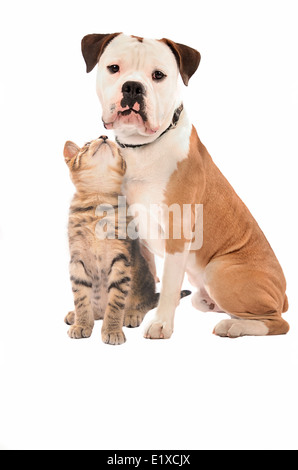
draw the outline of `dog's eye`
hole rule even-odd
[[[115,74],[119,72],[120,68],[118,65],[114,64],[112,65],[111,65],[107,67],[109,71],[111,74]]]
[[[162,72],[157,70],[153,72],[152,76],[153,80],[158,81],[163,79],[167,76]]]

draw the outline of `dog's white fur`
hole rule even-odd
[[[179,72],[176,60],[169,47],[165,44],[156,40],[144,39],[140,48],[140,44],[136,39],[129,36],[121,35],[114,39],[104,52],[100,60],[97,72],[97,92],[103,108],[103,121],[107,124],[114,120],[123,96],[121,91],[123,84],[127,81],[139,81],[144,85],[146,92],[146,110],[148,114],[149,129],[128,125],[121,126],[121,122],[117,122],[112,126],[119,141],[128,144],[141,144],[153,142],[149,145],[135,149],[128,148],[121,151],[127,163],[127,171],[123,185],[123,193],[127,198],[128,204],[141,204],[150,212],[150,204],[162,204],[164,200],[164,195],[169,179],[177,167],[177,163],[188,157],[189,142],[192,126],[184,110],[176,128],[167,133],[159,141],[158,136],[167,129],[172,121],[174,112],[181,103],[181,88]],[[188,252],[173,254],[165,253],[164,240],[154,240],[146,239],[146,246],[154,253],[165,258],[160,300],[154,320],[146,329],[146,335],[155,338],[169,338],[173,332],[175,310],[179,302],[179,295],[183,280],[187,262]],[[163,82],[155,82],[151,79],[153,70],[161,70],[167,77]],[[120,64],[121,74],[111,75],[107,68],[111,64]],[[154,217],[150,217],[150,221],[154,224]],[[142,217],[148,218],[145,212]],[[158,229],[163,232],[164,227]],[[142,231],[142,223],[139,230]]]

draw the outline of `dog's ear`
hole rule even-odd
[[[81,44],[82,52],[87,68],[87,73],[91,72],[95,66],[98,62],[107,45],[117,36],[122,33],[114,33],[112,34],[89,34],[83,38]]]
[[[187,86],[190,78],[196,71],[199,65],[201,58],[200,53],[196,50],[192,48],[165,38],[164,37],[161,41],[168,45],[174,54],[176,59],[183,82]]]

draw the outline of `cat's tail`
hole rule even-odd
[[[181,299],[188,296],[192,294],[192,292],[188,290],[182,290],[180,294],[180,297]]]
[[[157,307],[160,297],[160,293],[155,293],[154,296],[153,303],[151,308],[153,308]],[[182,290],[180,294],[180,297],[181,299],[188,296],[192,294],[192,292],[188,290]]]

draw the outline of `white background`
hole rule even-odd
[[[158,1],[47,1],[14,1],[0,3],[1,66],[0,267],[0,365],[0,448],[12,449],[297,449],[298,395],[297,208],[298,109],[297,2],[288,0]],[[67,214],[73,190],[62,155],[64,141],[71,139],[81,144],[102,134],[101,111],[95,90],[95,71],[87,76],[80,50],[80,39],[87,33],[117,32],[159,38],[166,37],[198,49],[202,55],[201,65],[185,91],[185,103],[201,138],[217,164],[250,209],[266,234],[284,269],[288,281],[289,311],[284,317],[291,323],[291,333],[283,337],[224,339],[211,335],[213,328],[224,315],[200,313],[192,308],[189,297],[177,309],[175,334],[170,341],[153,342],[143,339],[141,329],[126,331],[128,342],[122,347],[108,347],[101,342],[98,323],[90,340],[75,341],[68,339],[62,318],[73,305],[68,275]]]

